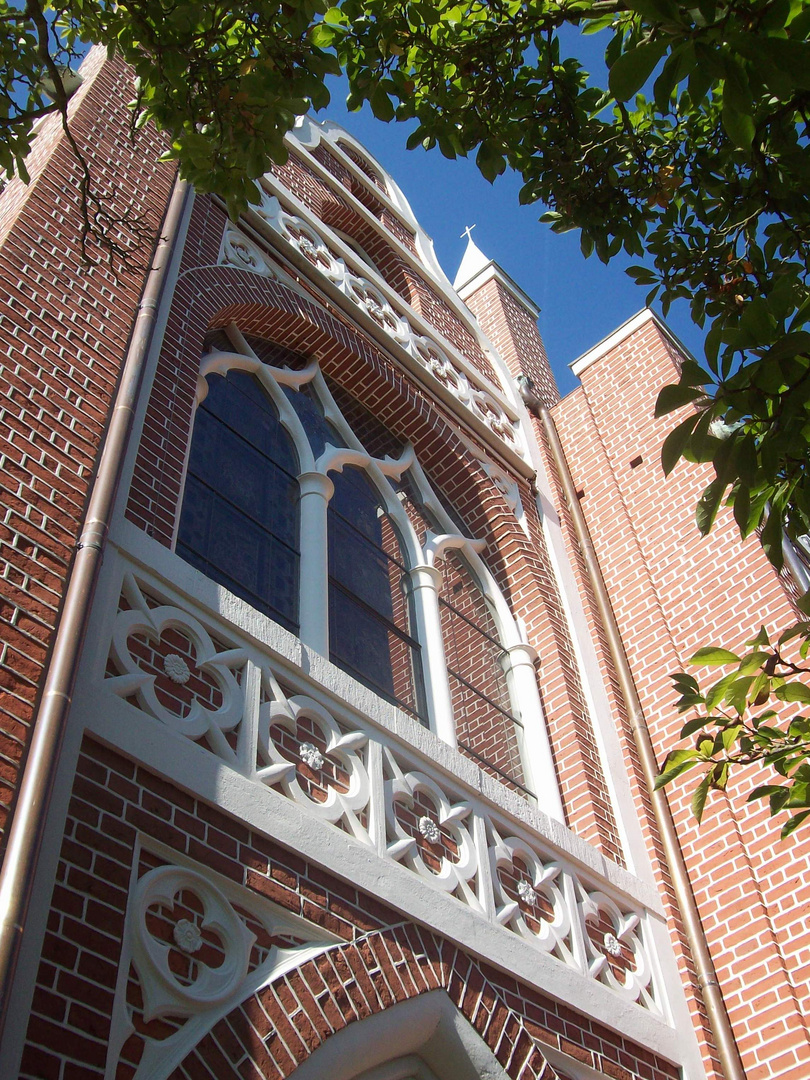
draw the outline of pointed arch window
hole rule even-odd
[[[480,543],[464,536],[422,473],[413,453],[346,391],[327,383],[317,364],[279,346],[247,339],[233,326],[210,342],[214,349],[204,359],[176,550],[183,558],[301,638],[302,642],[433,730],[511,788],[537,797],[542,807],[558,818],[562,816],[533,665],[535,654],[523,638],[502,595],[479,556]]]
[[[423,720],[426,716],[422,690],[420,646],[412,634],[407,569],[396,526],[382,504],[381,496],[361,470],[348,468],[333,478],[334,492],[329,504],[328,519],[330,658],[369,687]]]

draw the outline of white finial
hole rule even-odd
[[[472,239],[471,232],[476,226],[474,223],[472,226],[467,226],[462,234],[460,234],[462,239],[465,235],[470,242]]]

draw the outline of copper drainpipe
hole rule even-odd
[[[176,179],[137,313],[70,576],[17,800],[0,877],[0,1037],[6,1019],[50,801],[54,785],[79,660],[88,625],[94,590],[97,582],[115,500],[162,293],[189,188],[187,182]]]
[[[744,1070],[709,950],[669,804],[663,790],[655,790],[654,783],[659,771],[649,731],[602,574],[553,418],[547,408],[524,392],[524,400],[541,421],[556,465],[608,643],[650,797],[684,929],[694,963],[725,1080],[746,1080]]]

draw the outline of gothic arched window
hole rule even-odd
[[[513,789],[537,796],[541,806],[558,818],[561,814],[530,647],[526,643],[496,583],[477,553],[482,544],[466,536],[432,489],[412,452],[346,391],[326,381],[316,362],[269,343],[244,338],[234,326],[210,340],[213,350],[203,358],[200,391],[177,541],[178,554],[298,636],[302,643],[426,725]]]
[[[443,580],[439,600],[446,661],[459,748],[513,786],[526,790],[521,747],[521,725],[515,714],[505,672],[507,657],[500,639],[495,617],[480,586],[462,556],[450,549],[443,557]]]
[[[425,716],[422,698],[420,648],[411,631],[408,573],[396,528],[382,504],[380,495],[364,474],[356,468],[348,468],[333,477],[334,493],[330,500],[328,520],[330,659],[379,693],[419,717]]]

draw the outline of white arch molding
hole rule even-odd
[[[209,377],[239,370],[253,374],[269,396],[298,456],[300,507],[299,634],[303,643],[328,659],[329,650],[327,507],[335,489],[329,474],[351,466],[364,471],[396,529],[409,574],[415,636],[420,646],[429,728],[451,746],[456,746],[456,732],[444,647],[439,602],[444,553],[456,550],[463,558],[494,619],[503,653],[502,661],[514,716],[526,783],[543,811],[562,823],[564,816],[534,667],[537,656],[479,553],[485,542],[460,534],[454,521],[434,493],[409,444],[398,458],[376,458],[368,453],[339,409],[314,358],[299,370],[272,366],[261,361],[235,323],[225,329],[234,351],[215,351],[203,357],[198,378],[197,405],[206,399]],[[327,419],[346,445],[338,447],[328,444],[316,460],[300,419],[281,388],[296,390],[311,385]],[[422,502],[439,525],[439,532],[429,531],[423,545],[388,479],[399,480],[408,471]]]
[[[443,990],[439,989],[423,994],[352,1024],[330,1037],[302,1064],[290,1075],[290,1080],[391,1080],[508,1080],[508,1076],[484,1041]]]

